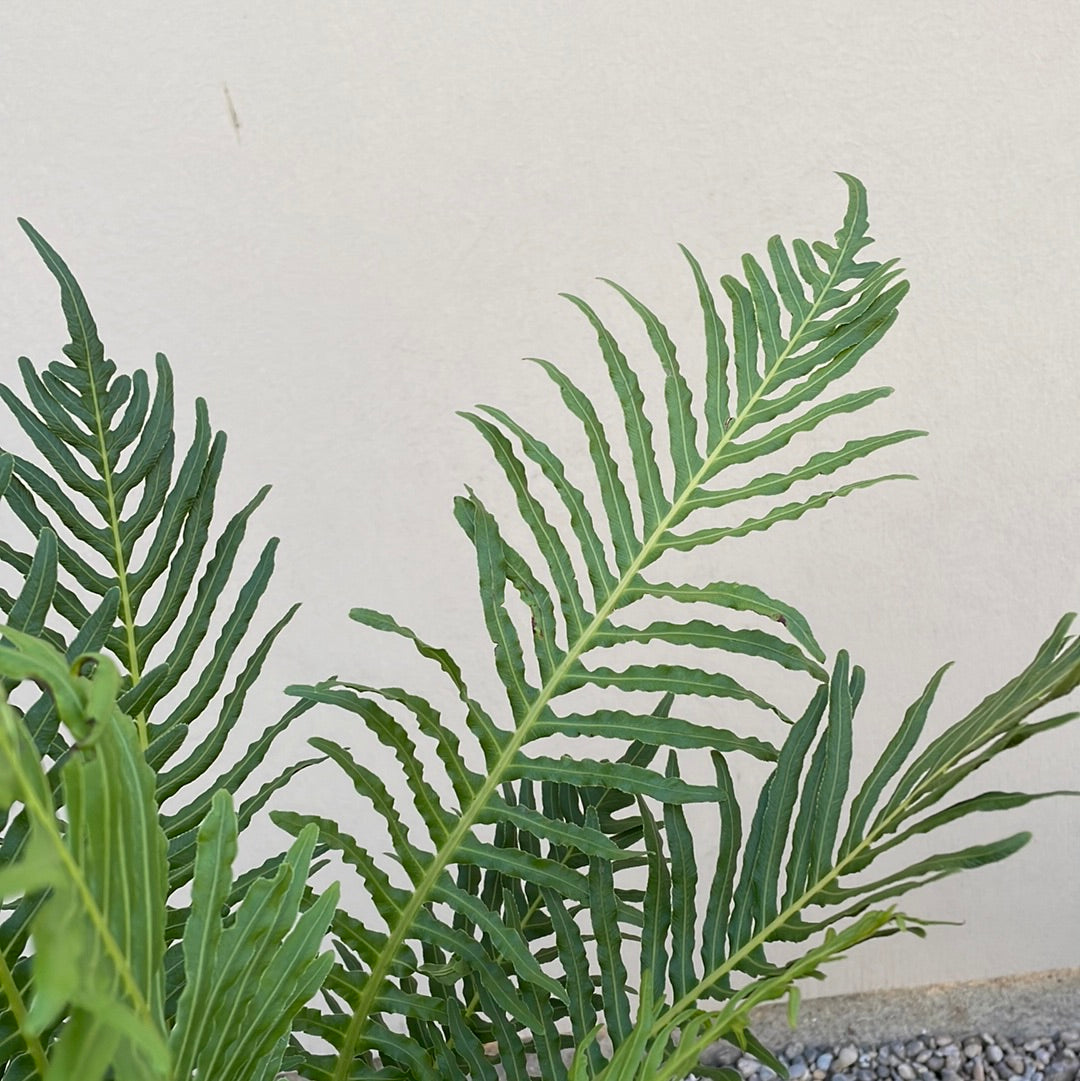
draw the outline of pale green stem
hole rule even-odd
[[[27,1011],[11,970],[7,963],[6,955],[0,950],[0,988],[5,996],[20,1032],[32,1057],[39,1076],[44,1077],[47,1069],[47,1062],[44,1049],[37,1035],[27,1031],[26,1023]]]
[[[91,374],[90,383],[97,438],[108,511],[109,526],[112,538],[115,565],[120,593],[121,611],[127,642],[127,666],[133,684],[139,680],[141,671],[135,634],[135,621],[127,579],[127,570],[120,533],[119,511],[116,502],[106,443],[106,430],[98,399],[96,382]],[[145,714],[141,711],[135,719],[140,748],[145,750],[148,744],[147,728]]]
[[[97,447],[101,463],[101,474],[104,482],[109,525],[114,553],[114,563],[120,591],[121,613],[124,625],[127,644],[127,667],[133,683],[137,682],[142,674],[135,637],[135,621],[127,579],[127,568],[121,540],[119,510],[116,504],[111,467],[107,451],[106,438],[107,432],[97,391],[97,384],[93,372],[89,372],[89,381],[96,432]],[[148,744],[147,728],[145,714],[141,711],[135,720],[140,746],[144,751]],[[89,341],[89,333],[83,328],[82,335],[84,341]],[[87,354],[89,364],[89,348]]]

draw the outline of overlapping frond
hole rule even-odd
[[[102,1079],[112,1063],[122,1075],[167,1080],[168,1059],[162,1033],[164,926],[166,881],[165,840],[157,820],[152,773],[143,760],[130,722],[115,711],[119,674],[107,661],[86,677],[72,674],[67,659],[48,644],[12,628],[0,627],[6,641],[0,649],[0,673],[12,689],[29,680],[47,689],[62,723],[76,741],[76,750],[59,772],[67,823],[57,820],[53,789],[21,713],[0,694],[0,800],[5,810],[17,803],[23,807],[21,844],[0,871],[0,897],[18,900],[19,935],[32,934],[34,947],[31,961],[12,964],[6,951],[0,962],[5,1001],[5,1059],[28,1077],[48,1077]],[[117,867],[116,851],[127,853],[123,868]],[[88,654],[83,665],[92,669],[97,661]]]
[[[820,689],[794,727],[758,797],[750,829],[744,837],[734,798],[718,804],[718,826],[706,832],[709,844],[695,844],[678,821],[679,808],[666,806],[667,831],[647,830],[648,882],[644,895],[639,1009],[634,1028],[603,1069],[579,1060],[570,1076],[605,1081],[650,1081],[683,1078],[709,1044],[724,1034],[769,1063],[771,1059],[746,1029],[752,1005],[788,994],[797,1010],[796,980],[820,974],[820,967],[862,941],[904,929],[923,934],[921,921],[898,915],[892,905],[909,891],[957,872],[1003,860],[1028,841],[1027,832],[918,858],[877,877],[867,873],[877,859],[917,836],[930,834],[969,814],[1011,809],[1059,793],[981,792],[934,810],[962,780],[999,754],[1038,733],[1075,719],[1076,713],[1036,718],[1038,711],[1080,685],[1080,640],[1067,634],[1073,617],[1067,616],[1020,674],[930,741],[919,739],[944,669],[935,674],[853,796],[850,763],[853,723],[865,677],[841,652],[827,687]],[[701,858],[716,838],[719,850],[705,914],[688,912]],[[795,960],[774,961],[769,948],[782,941],[802,944]],[[729,775],[722,755],[713,753],[718,779]],[[709,998],[722,1004],[710,1012],[698,1004]],[[736,972],[745,975],[735,990],[731,978]]]
[[[273,866],[232,879],[238,824],[230,794],[219,789],[201,824],[195,848],[190,911],[180,925],[178,1003],[169,1002],[168,867],[153,770],[144,757],[134,721],[118,709],[121,675],[109,658],[97,653],[70,659],[39,638],[0,625],[0,676],[0,806],[22,805],[25,830],[17,852],[0,867],[0,897],[17,901],[22,931],[33,936],[33,953],[12,965],[0,954],[0,984],[4,1005],[0,1018],[0,1054],[5,1076],[62,1081],[185,1081],[210,1075],[223,1081],[267,1081],[276,1075],[294,1015],[322,984],[333,958],[319,950],[337,901],[336,886],[302,907],[317,832],[310,827]],[[73,744],[54,789],[22,712],[8,701],[7,692],[31,681],[45,690]]]
[[[585,687],[626,691],[668,691],[744,701],[787,718],[768,697],[725,674],[724,655],[734,653],[761,658],[824,681],[823,655],[801,616],[756,585],[722,581],[709,586],[659,580],[647,570],[670,550],[684,550],[766,529],[889,476],[862,478],[788,502],[774,501],[791,489],[845,469],[864,457],[922,433],[908,429],[856,439],[782,470],[759,469],[757,477],[722,488],[714,483],[727,470],[763,460],[834,416],[860,409],[890,392],[884,387],[820,399],[891,326],[906,287],[894,262],[869,261],[865,192],[856,179],[845,176],[850,204],[834,244],[769,241],[770,274],[751,256],[744,257],[745,284],[729,276],[720,280],[731,306],[729,335],[700,264],[688,253],[706,326],[705,400],[699,411],[667,330],[656,314],[621,287],[609,282],[642,322],[662,375],[670,479],[665,481],[640,377],[601,318],[584,299],[569,297],[593,327],[621,413],[621,440],[608,430],[585,395],[553,363],[540,361],[585,431],[594,475],[575,483],[556,452],[503,412],[489,407],[466,415],[490,446],[509,483],[538,560],[515,550],[475,493],[458,500],[457,516],[476,548],[485,616],[521,745],[539,736],[599,734],[605,722],[555,710],[555,699]],[[715,665],[647,663],[614,670],[591,657],[629,642],[690,648],[692,657],[717,657]],[[630,622],[637,602],[658,597],[719,607],[716,617]],[[693,514],[737,507],[746,500],[774,500],[756,515],[693,531],[683,528]],[[570,529],[558,529],[544,506],[529,470],[542,474],[552,498],[561,503]],[[504,599],[508,591],[527,609],[532,636],[522,637]],[[728,623],[732,609],[773,616],[770,629]],[[597,512],[583,492],[587,487],[599,493],[606,524],[599,529]],[[624,481],[624,458],[612,448],[621,441],[632,468]],[[535,664],[541,685],[530,685],[526,660]],[[578,582],[576,567],[585,567],[589,588]],[[619,738],[624,729],[612,722],[605,731]]]

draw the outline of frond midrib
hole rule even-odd
[[[141,666],[137,645],[134,612],[128,580],[128,569],[122,542],[120,512],[115,493],[112,468],[109,460],[107,439],[108,431],[99,396],[98,374],[95,370],[92,342],[97,336],[85,322],[81,305],[71,302],[70,311],[77,325],[79,345],[85,358],[87,379],[89,384],[96,450],[100,460],[100,473],[104,486],[107,524],[113,549],[113,563],[120,592],[120,609],[127,649],[126,665],[133,684],[141,678]],[[82,298],[81,290],[65,264],[31,227],[28,233],[68,298]],[[140,747],[143,751],[148,744],[145,715],[141,714],[135,720]],[[76,335],[72,334],[72,345],[76,345]]]
[[[100,403],[95,374],[91,370],[89,381],[97,447],[101,463],[101,475],[104,483],[108,522],[114,553],[113,563],[120,592],[120,604],[127,645],[127,666],[133,685],[141,676],[141,667],[135,633],[135,621],[132,601],[127,579],[127,561],[124,554],[120,528],[120,509],[116,500],[106,438],[108,432]],[[136,719],[140,745],[144,751],[147,745],[146,717],[141,714]],[[89,341],[79,313],[80,325],[85,341]],[[87,346],[86,354],[90,365],[90,351]]]
[[[14,974],[9,966],[4,952],[0,950],[0,990],[4,995],[21,1036],[40,1076],[44,1077],[47,1069],[47,1063],[44,1048],[38,1035],[30,1031],[27,1023],[28,1009],[16,983]]]

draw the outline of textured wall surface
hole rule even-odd
[[[662,313],[688,359],[700,348],[696,300],[676,243],[687,243],[713,275],[736,269],[743,250],[761,251],[769,234],[828,236],[840,223],[844,193],[832,170],[852,171],[866,182],[880,254],[901,256],[913,284],[899,323],[867,362],[864,376],[898,388],[857,430],[928,427],[932,438],[890,449],[877,467],[919,473],[920,483],[877,488],[762,537],[736,543],[711,578],[748,576],[804,610],[829,653],[846,646],[870,674],[858,737],[866,760],[941,661],[955,659],[935,718],[942,725],[1020,667],[1063,611],[1080,606],[1076,556],[1080,516],[1075,279],[1080,256],[1079,8],[1070,0],[1033,5],[929,2],[498,2],[148,3],[121,0],[91,9],[54,1],[6,8],[0,16],[0,357],[6,382],[20,353],[47,360],[64,340],[53,285],[14,223],[25,215],[62,251],[86,287],[109,350],[122,367],[148,364],[159,348],[173,360],[184,423],[200,393],[231,440],[223,504],[236,507],[264,480],[276,487],[257,524],[283,541],[267,623],[293,598],[306,604],[274,657],[251,729],[282,708],[276,688],[336,672],[369,683],[427,680],[408,653],[348,623],[350,605],[379,607],[458,652],[481,694],[492,692],[470,552],[449,511],[464,482],[497,501],[503,492],[481,442],[454,410],[492,401],[547,432],[568,430],[556,396],[522,355],[554,358],[592,386],[598,360],[586,326],[556,293],[571,289],[615,311],[597,273],[617,279]],[[866,949],[831,974],[831,993],[992,976],[1080,964],[1080,801],[1052,801],[957,830],[956,846],[1031,827],[1037,839],[1015,859],[912,896],[908,910],[964,925],[934,929],[928,942],[890,940]],[[1080,726],[1024,746],[987,778],[991,787],[1080,788]],[[362,812],[327,776],[298,790],[352,824]],[[277,759],[304,754],[299,730]],[[343,721],[318,721],[348,740]]]

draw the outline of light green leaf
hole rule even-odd
[[[584,314],[597,334],[601,353],[607,366],[608,374],[622,409],[626,435],[636,478],[644,531],[646,535],[654,531],[670,505],[665,496],[652,442],[652,426],[644,412],[644,399],[637,377],[614,338],[601,321],[596,313],[584,300],[570,294],[562,294]]]
[[[636,714],[621,710],[602,710],[586,715],[557,716],[549,711],[537,722],[532,732],[535,739],[554,735],[573,736],[595,736],[631,740],[683,749],[713,749],[719,751],[739,751],[764,761],[776,761],[777,751],[772,744],[751,736],[740,736],[725,729],[696,724],[674,717]]]
[[[675,347],[666,329],[654,313],[622,287],[609,279],[601,279],[619,293],[642,320],[664,373],[664,388],[672,463],[674,467],[676,490],[682,490],[688,487],[703,463],[697,447],[697,423],[692,408],[691,393],[677,361]]]

